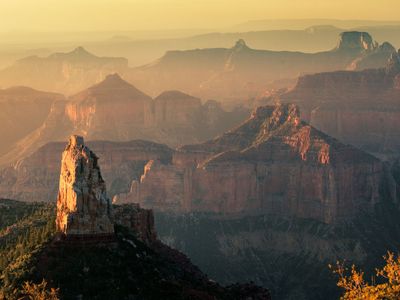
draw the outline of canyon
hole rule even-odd
[[[24,85],[37,89],[60,93],[71,96],[101,81],[108,74],[119,73],[129,82],[135,85],[153,98],[165,91],[176,89],[203,99],[218,99],[229,107],[242,103],[244,99],[255,97],[266,90],[294,86],[297,76],[319,72],[342,70],[358,70],[382,67],[395,49],[389,42],[378,44],[367,32],[357,31],[340,32],[337,44],[333,49],[312,53],[288,51],[253,49],[246,44],[244,38],[248,38],[250,42],[254,40],[254,34],[241,34],[232,48],[191,48],[192,42],[188,41],[185,50],[173,50],[173,42],[165,54],[156,60],[141,66],[129,67],[127,59],[119,57],[99,57],[80,47],[70,52],[52,54],[47,57],[29,56],[0,71],[0,86],[5,87]],[[309,29],[308,35],[317,36],[321,30],[327,34],[338,33],[334,30],[319,27]],[[211,39],[215,41],[214,37],[203,36],[194,39]],[[118,47],[126,47],[129,43],[118,43]],[[131,57],[131,52],[123,52]],[[92,45],[95,49],[100,45]],[[265,43],[260,43],[267,48]]]
[[[244,284],[235,284],[225,287],[211,280],[203,273],[183,254],[158,241],[154,228],[154,216],[151,210],[142,209],[137,205],[112,206],[111,202],[107,195],[105,182],[102,177],[97,155],[86,146],[82,136],[71,135],[62,155],[57,206],[56,227],[48,225],[54,222],[54,205],[41,205],[37,203],[31,206],[15,201],[0,199],[0,210],[7,215],[7,221],[14,216],[12,225],[3,229],[0,236],[11,248],[2,248],[2,258],[8,260],[5,265],[3,259],[0,272],[5,279],[1,281],[0,290],[2,297],[13,299],[27,293],[21,287],[22,282],[45,282],[43,298],[48,299],[47,285],[52,289],[52,294],[63,298],[78,298],[127,299],[137,297],[141,299],[187,299],[195,297],[201,299],[250,299],[271,300],[269,290],[250,283]],[[48,230],[46,236],[37,236],[34,243],[25,245],[24,252],[20,253],[14,251],[20,240],[30,241],[30,233]],[[17,213],[13,216],[13,209],[31,212],[22,216]],[[36,224],[26,224],[28,220],[33,220]],[[40,217],[35,215],[38,209]],[[13,261],[23,262],[17,265]]]
[[[146,208],[152,208],[158,211],[187,213],[192,212],[208,212],[237,215],[270,214],[282,216],[314,219],[326,223],[333,223],[351,219],[361,211],[369,211],[382,200],[381,189],[387,190],[393,202],[396,198],[396,189],[394,181],[383,163],[374,157],[326,135],[300,120],[300,114],[297,106],[289,104],[257,108],[250,118],[240,126],[214,139],[201,144],[183,146],[174,153],[172,163],[163,163],[154,159],[148,162],[140,179],[132,183],[130,192],[115,196],[114,203],[137,203]]]
[[[396,200],[396,184],[387,166],[375,157],[326,135],[300,120],[300,112],[296,105],[282,105],[261,107],[255,110],[249,119],[237,127],[214,139],[203,143],[183,146],[174,150],[165,145],[140,140],[128,142],[88,142],[89,146],[102,156],[103,175],[112,199],[116,204],[137,203],[143,207],[165,212],[185,213],[190,212],[209,212],[236,215],[270,214],[290,217],[309,218],[327,223],[335,223],[353,218],[361,211],[369,211],[385,197]],[[29,201],[52,201],[57,194],[57,185],[53,178],[60,172],[59,156],[63,148],[63,143],[50,143],[10,167],[0,170],[0,194],[5,197]]]
[[[144,139],[164,143],[174,146],[204,141],[224,131],[245,119],[248,113],[248,109],[240,108],[230,111],[226,111],[215,101],[208,101],[204,103],[199,99],[178,91],[168,91],[161,94],[154,100],[124,80],[118,74],[108,75],[102,82],[101,82],[65,100],[59,100],[52,102],[48,115],[40,126],[14,143],[9,148],[0,158],[0,165],[6,166],[32,154],[37,149],[49,142],[64,140],[72,134],[83,135],[86,139],[95,140],[128,141],[136,139]]]

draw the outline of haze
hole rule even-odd
[[[318,18],[351,19],[398,20],[398,10],[400,6],[398,0],[369,1],[357,0],[284,0],[275,1],[255,0],[240,1],[222,0],[196,0],[192,1],[184,0],[72,0],[65,1],[43,0],[25,0],[13,1],[7,0],[0,2],[0,17],[2,25],[0,30],[4,32],[23,31],[73,31],[124,30],[151,30],[181,28],[221,28],[250,20],[265,19]]]

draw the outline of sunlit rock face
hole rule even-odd
[[[82,137],[74,135],[70,137],[69,142],[62,155],[62,162],[59,187],[59,192],[57,202],[57,215],[56,222],[57,230],[67,235],[102,235],[113,234],[114,228],[111,219],[111,204],[106,192],[106,187],[98,165],[98,157],[85,145]]]
[[[159,161],[151,161],[144,167],[144,173],[139,180],[132,183],[131,192],[114,197],[116,203],[138,203],[145,208],[153,208],[158,211],[179,212],[209,212],[236,215],[272,214],[286,217],[293,216],[313,219],[327,223],[333,223],[353,218],[361,211],[370,210],[381,200],[380,189],[386,171],[382,163],[374,157],[324,134],[301,120],[298,108],[294,105],[279,105],[258,108],[248,120],[239,127],[213,140],[200,144],[182,147],[174,155],[172,163],[166,164]],[[386,182],[388,192],[394,195],[395,191],[388,178]]]

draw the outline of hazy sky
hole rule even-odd
[[[400,0],[241,0],[0,0],[0,31],[31,30],[49,31],[58,30],[135,30],[158,29],[187,28],[218,28],[232,25],[253,19],[309,18],[364,19],[387,20],[399,20]]]

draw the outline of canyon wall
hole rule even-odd
[[[400,101],[400,94],[398,86],[400,70],[400,53],[393,53],[385,68],[353,72],[340,71],[328,73],[322,73],[300,77],[295,88],[287,93],[280,96],[280,101],[287,103],[295,103],[300,107],[302,119],[324,132],[346,143],[350,143],[367,151],[383,156],[396,154],[400,148]]]
[[[382,180],[389,176],[384,188],[388,190],[389,196],[395,199],[395,186],[382,162],[374,157],[352,147],[343,144],[300,121],[299,110],[293,104],[274,107],[265,107],[257,109],[250,119],[239,127],[215,139],[202,144],[183,147],[174,154],[173,162],[167,164],[154,160],[147,163],[139,181],[133,181],[130,192],[115,196],[114,203],[139,203],[146,208],[153,208],[159,211],[182,212],[210,212],[242,215],[261,214],[272,214],[314,219],[328,223],[332,223],[351,218],[361,211],[368,211],[383,199],[381,194]]]

